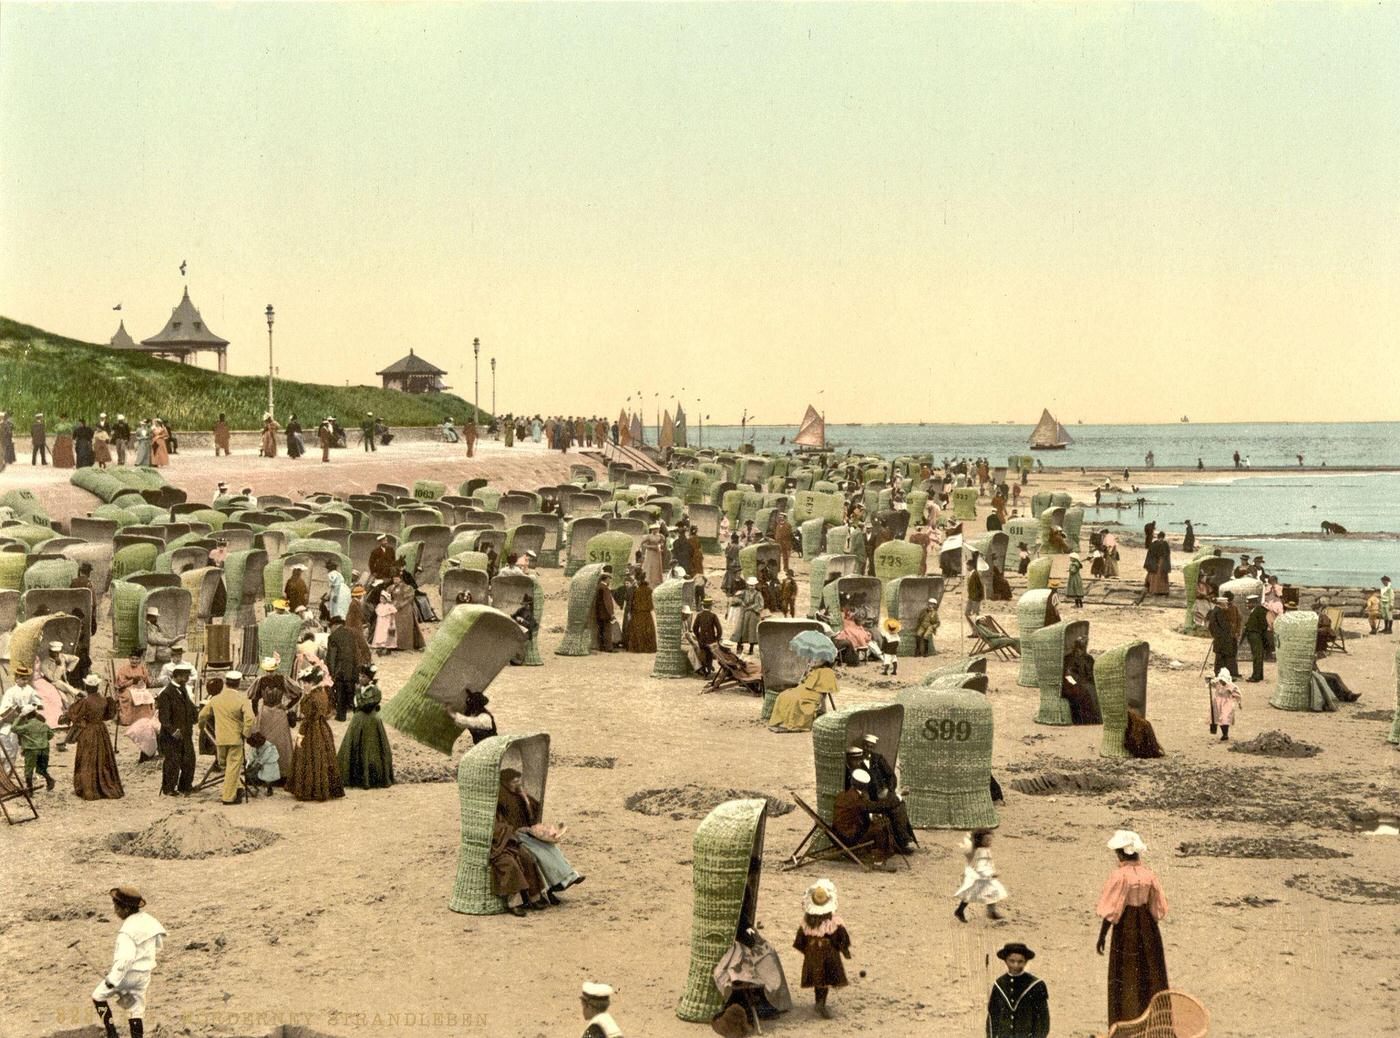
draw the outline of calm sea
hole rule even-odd
[[[1144,467],[1147,451],[1153,451],[1158,466],[1195,467],[1199,459],[1208,467],[1232,467],[1235,450],[1257,467],[1297,466],[1297,455],[1302,452],[1306,466],[1400,466],[1400,423],[1192,424],[1168,425],[1079,425],[1068,427],[1075,444],[1063,451],[1036,453],[1047,466],[1128,467],[1132,472]],[[840,448],[885,455],[931,453],[936,457],[987,456],[995,465],[1012,454],[1025,454],[1033,425],[876,425],[827,425],[828,439]],[[781,439],[796,435],[797,425],[747,427],[746,437],[762,452],[785,450]],[[739,426],[705,427],[704,442],[710,446],[737,446],[741,435]],[[697,430],[692,420],[689,433],[693,442]]]
[[[1193,519],[1199,540],[1265,556],[1271,570],[1289,582],[1327,586],[1372,586],[1383,572],[1400,581],[1400,540],[1382,537],[1316,540],[1323,519],[1341,524],[1353,533],[1400,534],[1400,473],[1326,473],[1320,467],[1400,467],[1400,423],[1276,424],[1084,425],[1070,428],[1075,444],[1063,452],[1036,453],[1049,466],[1128,469],[1139,495],[1147,499],[1141,518],[1135,509],[1089,508],[1086,521],[1114,522],[1137,531],[1154,518],[1160,528],[1180,533],[1187,517]],[[936,457],[987,456],[995,463],[1012,454],[1025,453],[1032,426],[984,425],[868,425],[828,427],[828,439],[842,448],[888,456],[931,452]],[[1195,467],[1199,458],[1209,467],[1231,469],[1231,473],[1203,472],[1197,481],[1177,487],[1157,485],[1143,463],[1149,449],[1160,467]],[[781,438],[795,435],[795,426],[758,426],[745,430],[758,451],[785,451]],[[1287,474],[1235,475],[1232,456],[1236,450],[1255,467],[1298,467],[1296,454],[1303,453],[1306,468]],[[705,428],[706,445],[737,446],[741,434],[737,425]],[[1035,477],[1034,486],[1048,489],[1054,475]]]

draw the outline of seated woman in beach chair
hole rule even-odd
[[[991,617],[977,617],[972,620],[974,631],[980,640],[985,643],[987,652],[997,653],[1012,650],[1019,654],[1021,650],[1021,640],[1005,633]]]
[[[1094,674],[1094,658],[1088,653],[1086,638],[1078,638],[1065,658],[1061,687],[1061,696],[1068,702],[1073,725],[1095,725],[1103,723],[1097,696]]]
[[[809,732],[816,718],[829,709],[834,709],[834,695],[839,690],[834,668],[830,662],[816,661],[799,684],[779,694],[770,713],[770,729],[783,732]]]

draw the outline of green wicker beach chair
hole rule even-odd
[[[451,715],[464,709],[466,689],[483,692],[520,649],[526,637],[520,627],[506,615],[485,605],[462,605],[451,608],[427,643],[418,665],[400,691],[387,702],[382,714],[385,723],[426,746],[448,754],[462,730]]]
[[[154,544],[139,543],[141,544],[131,544],[121,548],[114,553],[112,571],[114,578],[119,579],[137,572],[153,571],[158,550]]]
[[[925,560],[925,550],[922,546],[901,540],[889,540],[875,549],[874,558],[875,576],[883,582],[889,582],[901,577],[917,576]]]
[[[1146,717],[1146,692],[1150,647],[1148,642],[1139,640],[1112,647],[1095,660],[1095,678],[1103,728],[1099,756],[1113,758],[1129,757],[1124,742],[1129,707]]]
[[[918,828],[949,829],[993,828],[1000,824],[990,797],[990,776],[994,725],[991,705],[985,694],[965,688],[949,688],[945,685],[973,678],[974,675],[943,677],[932,686],[917,686],[900,691],[898,698],[905,709],[902,749],[903,766],[902,781],[909,791],[905,802],[912,825]]]
[[[685,616],[682,612],[683,605],[688,601],[690,581],[670,578],[653,591],[653,602],[657,650],[651,675],[655,678],[681,678],[693,676],[694,671],[683,647],[682,638]]]
[[[9,647],[9,670],[12,675],[16,666],[34,667],[36,658],[46,651],[47,644],[51,641],[62,641],[65,653],[73,653],[82,641],[83,630],[81,621],[76,617],[65,614],[47,614],[18,623],[11,632]]]
[[[226,596],[225,621],[233,626],[253,626],[256,618],[255,611],[258,598],[262,591],[262,573],[268,562],[267,553],[259,548],[229,552],[225,560],[224,577]]]
[[[25,569],[23,577],[23,590],[42,588],[69,588],[78,574],[78,563],[65,559],[45,559],[33,563]]]
[[[1033,590],[1044,590],[1049,588],[1052,569],[1052,559],[1048,557],[1034,558],[1030,563],[1027,570],[1027,588]]]
[[[812,727],[817,809],[822,819],[829,825],[833,823],[835,798],[845,789],[847,748],[863,741],[866,734],[878,737],[878,749],[893,769],[897,768],[904,745],[903,735],[907,708],[902,702],[894,703],[862,703],[824,714],[817,718]],[[815,842],[820,845],[827,841],[819,839]]]
[[[597,648],[597,628],[594,618],[594,605],[597,589],[602,578],[602,563],[592,563],[581,568],[570,580],[568,591],[568,604],[565,635],[556,649],[556,654],[564,656],[586,656]]]
[[[544,595],[539,581],[533,574],[498,574],[491,582],[489,591],[491,605],[508,616],[513,616],[521,607],[527,597],[531,600],[537,624],[544,625]],[[536,634],[525,643],[520,658],[523,666],[539,666],[543,664],[538,649],[538,627]]]
[[[448,904],[451,911],[474,915],[491,915],[505,912],[505,900],[491,892],[490,853],[494,820],[499,799],[501,771],[509,767],[521,773],[523,787],[544,806],[547,782],[550,738],[546,732],[491,736],[473,746],[462,758],[458,767],[458,786],[461,814],[460,844],[455,884]]]
[[[895,578],[886,585],[885,602],[886,615],[901,623],[899,652],[900,656],[912,656],[915,649],[916,632],[915,623],[931,597],[941,602],[944,592],[944,579],[939,576],[908,575]]]
[[[810,665],[790,650],[789,645],[793,637],[804,631],[819,631],[823,626],[817,621],[808,619],[771,617],[760,621],[758,629],[759,651],[764,693],[761,709],[761,720],[768,721],[773,705],[780,693],[799,684]]]
[[[1308,711],[1311,705],[1311,677],[1315,667],[1318,615],[1313,611],[1295,610],[1278,617],[1274,627],[1277,664],[1277,689],[1269,704],[1281,710]]]
[[[764,799],[732,800],[717,806],[700,824],[694,836],[692,861],[694,893],[690,961],[686,984],[676,1011],[680,1020],[708,1024],[725,1006],[714,980],[714,971],[724,953],[728,952],[738,934],[754,926],[761,875],[767,803]]]
[[[1032,495],[1031,500],[1031,509],[1030,513],[1032,517],[1038,520],[1043,512],[1051,506],[1052,494],[1048,491],[1041,491]]]
[[[1078,551],[1080,540],[1080,536],[1084,519],[1084,511],[1082,507],[1067,507],[1065,510],[1063,528],[1065,536],[1072,550]]]
[[[1029,644],[1030,654],[1033,658],[1040,692],[1040,709],[1035,719],[1036,723],[1051,725],[1070,725],[1072,721],[1068,702],[1062,695],[1065,655],[1077,639],[1089,637],[1089,623],[1085,620],[1069,620],[1043,627],[1031,635]]]
[[[748,545],[740,550],[739,557],[741,572],[745,578],[758,576],[758,569],[761,564],[766,564],[770,572],[774,572],[781,561],[781,554],[778,545],[773,542],[763,542],[756,544]]]
[[[1395,657],[1396,692],[1396,706],[1393,721],[1392,728],[1387,741],[1392,744],[1400,745],[1400,649],[1397,649]]]
[[[297,645],[302,628],[302,618],[294,614],[278,614],[274,613],[261,619],[257,625],[257,650],[260,659],[280,655],[278,670],[282,675],[292,677]]]
[[[970,656],[956,659],[933,669],[926,674],[920,684],[926,687],[930,687],[938,683],[941,678],[950,677],[964,678],[968,675],[986,675],[986,656]]]

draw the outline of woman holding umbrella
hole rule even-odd
[[[837,653],[836,646],[829,637],[817,631],[803,631],[790,641],[789,647],[798,657],[813,663],[799,685],[780,693],[774,703],[770,717],[770,729],[783,732],[809,732],[817,716],[824,712],[835,709],[834,695],[839,689],[833,665]]]

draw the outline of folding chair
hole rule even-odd
[[[792,793],[793,800],[813,821],[812,827],[789,857],[782,871],[792,870],[813,861],[829,860],[843,855],[867,871],[873,871],[873,867],[862,858],[858,852],[874,847],[873,840],[851,846],[845,843],[841,838],[819,814],[797,794]],[[809,848],[819,834],[831,842],[831,846],[815,851]]]
[[[38,819],[39,815],[27,788],[13,760],[4,746],[0,746],[0,810],[7,824],[11,826]],[[9,809],[6,805],[9,800],[23,800],[31,813],[30,817],[22,818],[12,817]]]
[[[1343,627],[1343,609],[1339,607],[1329,607],[1325,611],[1331,625],[1334,639],[1327,648],[1327,652],[1338,651],[1349,654],[1346,642],[1346,636]]]
[[[715,643],[711,648],[716,671],[714,675],[704,688],[706,692],[720,691],[734,684],[753,694],[762,695],[764,691],[761,663],[753,661],[745,661],[721,643]]]
[[[1013,660],[1021,657],[1020,639],[1010,636],[992,616],[976,617],[972,623],[974,634],[969,637],[976,639],[970,655],[993,654],[1004,660]]]

